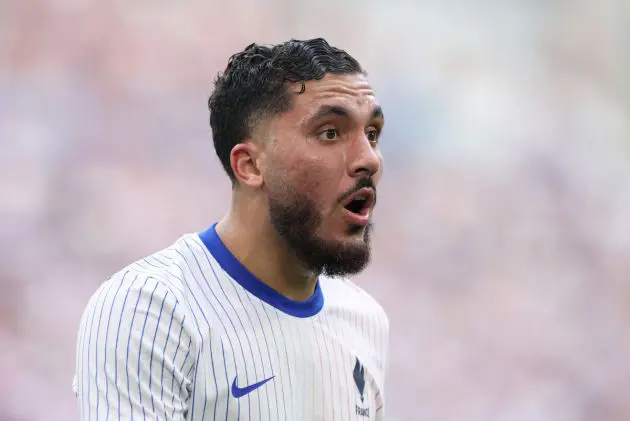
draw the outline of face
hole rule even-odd
[[[264,180],[262,188],[267,197],[271,224],[278,236],[309,270],[334,276],[358,273],[368,264],[370,257],[371,214],[376,201],[376,188],[382,172],[382,157],[377,143],[384,123],[382,112],[364,75],[350,75],[327,75],[323,80],[306,82],[305,92],[301,93],[302,83],[290,87],[293,97],[292,107],[269,122],[269,134],[272,140],[266,145],[261,173]]]

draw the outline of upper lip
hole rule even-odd
[[[344,208],[350,204],[354,200],[359,197],[365,198],[364,208],[370,208],[374,205],[375,199],[375,193],[374,188],[364,187],[347,197],[342,203],[342,205]]]

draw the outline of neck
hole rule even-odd
[[[304,268],[301,264],[280,241],[269,222],[266,209],[256,205],[249,205],[245,212],[239,210],[237,206],[233,203],[228,213],[216,226],[217,233],[225,245],[236,258],[257,278],[287,298],[298,301],[304,301],[311,297],[314,292],[318,275]]]

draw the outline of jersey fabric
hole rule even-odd
[[[371,296],[347,279],[320,277],[313,296],[305,302],[293,301],[281,295],[251,274],[221,242],[214,225],[202,233],[184,235],[169,247],[134,263],[111,277],[91,297],[81,319],[77,344],[76,372],[73,384],[82,420],[257,420],[274,421],[383,420],[385,411],[383,390],[389,322],[382,308]]]

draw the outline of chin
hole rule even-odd
[[[370,249],[372,226],[371,224],[365,225],[356,225],[347,225],[339,232],[327,238],[319,238],[338,250],[353,250],[359,253],[366,252]],[[335,248],[334,244],[338,245]]]
[[[299,253],[306,266],[311,268],[316,272],[326,274],[330,276],[344,276],[357,274],[365,268],[370,260],[370,253],[369,226],[344,227],[345,231],[339,231],[323,236],[321,234],[301,243]]]

